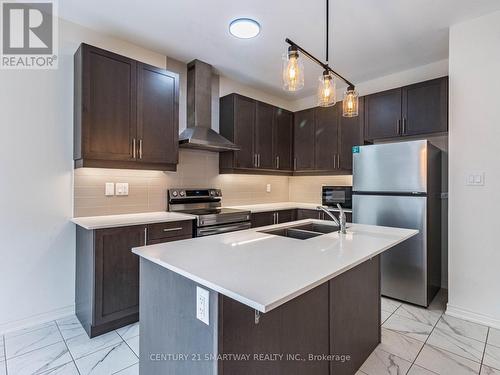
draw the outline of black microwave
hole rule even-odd
[[[336,207],[338,203],[344,208],[348,209],[352,209],[352,186],[322,186],[322,205],[327,206]]]

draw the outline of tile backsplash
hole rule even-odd
[[[204,151],[182,149],[179,153],[179,162],[177,172],[85,168],[75,169],[74,174],[74,217],[158,211],[166,211],[166,190],[175,187],[214,187],[222,189],[224,195],[223,202],[224,206],[247,204],[289,201],[289,176],[226,175],[218,175],[218,154]],[[129,195],[105,197],[105,182],[124,182],[129,183]],[[266,184],[271,184],[271,192],[266,192]]]

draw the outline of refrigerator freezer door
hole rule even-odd
[[[423,193],[427,192],[427,141],[415,141],[361,146],[353,151],[353,191],[368,192],[388,192],[409,193],[418,192]]]
[[[399,196],[353,195],[353,222],[357,223],[413,229],[419,230],[419,234],[383,253],[381,257],[381,283],[382,295],[420,305],[427,306],[427,258],[426,233],[427,197]]]

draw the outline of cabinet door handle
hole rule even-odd
[[[402,133],[403,135],[406,134],[407,130],[407,121],[406,117],[403,117],[402,129]]]
[[[136,145],[137,143],[136,138],[133,138],[132,141],[132,155],[133,159],[136,159],[137,155],[137,145]]]
[[[143,140],[141,139],[139,139],[139,159],[142,159],[143,155]]]
[[[165,228],[164,227],[163,232],[168,232],[179,231],[183,229],[182,227],[177,227],[173,228]]]
[[[401,119],[398,119],[397,122],[397,134],[400,135],[401,135]]]
[[[340,156],[341,155],[337,154],[337,168],[340,169]]]
[[[254,154],[254,161],[253,164],[254,162],[254,167],[257,167],[257,154]]]
[[[279,156],[276,156],[276,169],[279,169],[280,167],[280,160]]]
[[[336,154],[334,154],[333,157],[333,167],[335,170],[336,166]]]
[[[147,245],[148,237],[148,230],[146,226],[144,229],[144,243],[145,247]]]
[[[298,158],[294,157],[294,170],[297,170],[297,159]]]
[[[280,223],[279,222],[279,212],[276,212],[276,224]]]
[[[258,158],[257,161],[258,159],[258,166],[260,169],[260,154],[257,154]]]

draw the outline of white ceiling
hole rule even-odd
[[[305,88],[297,93],[286,93],[281,88],[281,56],[286,50],[284,39],[288,37],[323,60],[325,53],[325,0],[181,0],[64,0],[59,2],[61,17],[106,33],[122,38],[185,62],[197,58],[212,64],[223,75],[267,92],[289,99],[307,97],[316,91],[317,78],[321,73],[319,66],[306,62]],[[448,29],[450,25],[500,9],[500,0],[330,0],[330,60],[336,70],[354,83],[360,82],[448,58]],[[249,17],[258,21],[262,27],[260,35],[254,39],[242,40],[232,37],[227,30],[230,21],[239,17]]]

